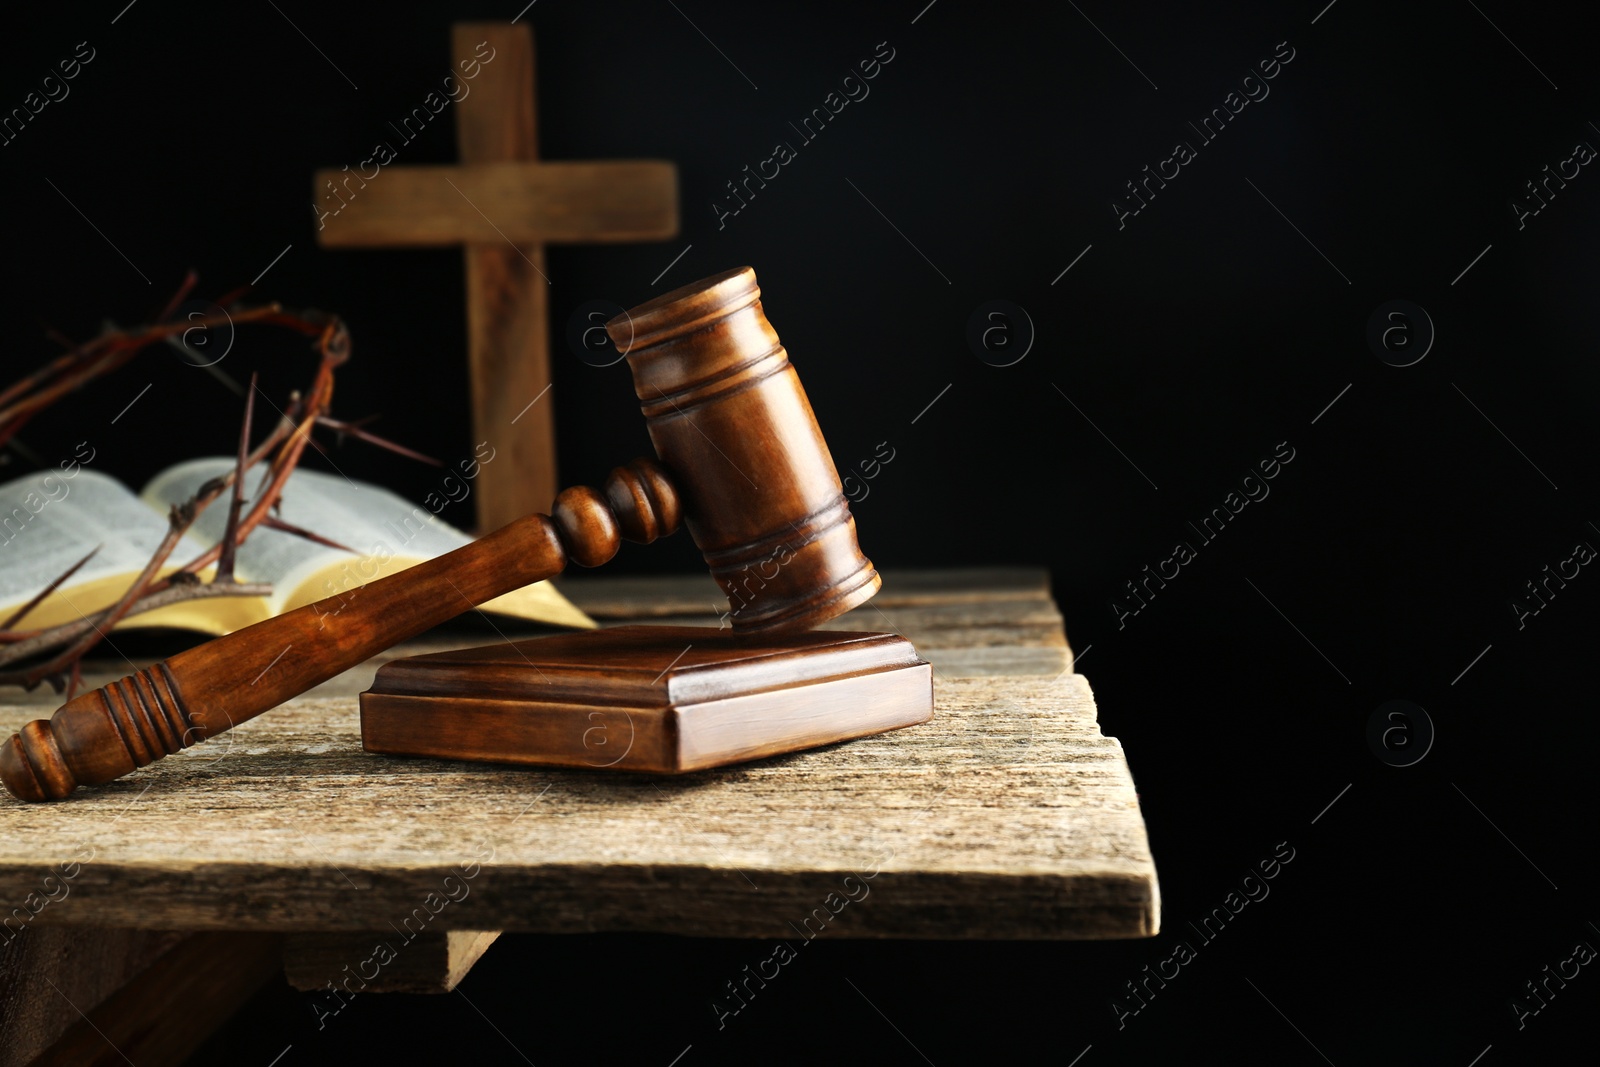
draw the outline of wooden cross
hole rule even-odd
[[[529,512],[547,511],[557,491],[553,405],[543,394],[550,384],[549,281],[544,268],[544,244],[662,240],[678,233],[676,167],[666,161],[538,162],[533,39],[527,24],[461,23],[452,27],[452,78],[394,127],[401,140],[356,167],[319,170],[313,179],[319,243],[326,248],[464,246],[474,441],[488,441],[498,452],[477,478],[479,530],[490,531]],[[448,106],[455,110],[460,165],[388,166],[429,120]]]

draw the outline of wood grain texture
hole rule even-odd
[[[653,160],[623,160],[602,162],[488,162],[471,165],[390,166],[359,189],[322,230],[318,243],[327,248],[451,247],[465,243],[494,246],[554,243],[613,243],[662,240],[677,235],[677,178],[674,164]],[[338,169],[317,170],[313,188],[323,189],[350,177]],[[471,108],[474,95],[461,106]]]
[[[420,934],[395,951],[394,958],[361,988],[362,993],[385,993],[438,994],[451,992],[499,937],[499,931],[454,930]],[[356,967],[373,957],[377,944],[396,944],[401,940],[391,929],[358,933],[293,934],[287,938],[283,951],[284,976],[292,987],[305,991],[325,990],[331,982],[336,988],[346,976],[346,968]]]
[[[370,685],[375,665],[365,664],[284,710],[63,807],[0,803],[0,903],[24,901],[53,862],[91,844],[101,849],[75,880],[72,898],[43,909],[39,926],[106,923],[230,926],[240,924],[305,931],[420,929],[418,941],[441,929],[660,929],[711,936],[752,936],[803,922],[852,868],[864,875],[883,860],[869,897],[841,912],[830,936],[1017,937],[1081,938],[1151,936],[1159,915],[1156,877],[1128,768],[1116,741],[1100,736],[1087,683],[1061,674],[1069,654],[1056,613],[1051,646],[1030,649],[987,643],[961,650],[985,675],[1004,670],[1015,654],[1059,652],[1062,666],[1043,678],[960,678],[936,663],[935,722],[884,737],[676,781],[385,759],[359,752],[354,694]],[[888,571],[881,599],[923,653],[940,632],[964,629],[943,611],[964,603],[992,622],[971,632],[1012,632],[1005,619],[1048,609],[1048,576],[1041,570],[977,568],[958,572]],[[714,582],[699,575],[651,578],[595,576],[566,584],[575,599],[603,620],[663,619],[717,595]],[[32,715],[48,695],[19,693],[0,713],[0,729]],[[434,637],[381,656],[460,646],[462,638]],[[233,825],[192,818],[206,808],[229,812]]]
[[[98,855],[76,877],[71,901],[43,910],[35,922],[257,930],[381,930],[419,913],[437,929],[548,931],[651,930],[708,936],[785,937],[851,874],[865,880],[871,896],[839,917],[839,936],[963,938],[1092,938],[1152,936],[1159,920],[1155,873],[1129,772],[1118,742],[1099,735],[1091,693],[1081,676],[937,680],[937,717],[929,724],[825,749],[671,779],[388,759],[360,752],[353,701],[302,699],[231,732],[233,749],[194,748],[64,806],[6,805],[0,837],[0,899],[22,898],[47,864],[67,858],[78,842],[95,843]],[[193,811],[227,810],[228,819],[195,820]],[[0,724],[11,726],[27,713],[6,710]]]

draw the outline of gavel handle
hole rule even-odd
[[[376,653],[497,596],[560,573],[568,559],[551,518],[532,514],[458,549],[398,573],[215,639],[66,703],[48,720],[32,720],[0,749],[0,779],[13,795],[26,801],[63,798],[77,786],[104,783],[247,720],[364,661]]]
[[[667,472],[651,459],[640,459],[612,471],[603,492],[577,485],[561,492],[548,515],[529,515],[465,546],[404,571],[223,636],[67,702],[48,720],[32,720],[0,747],[0,781],[19,800],[63,799],[78,785],[102,784],[247,720],[364,661],[372,655],[497,596],[558,574],[569,560],[590,568],[612,558],[621,538],[646,543],[673,532],[681,519],[677,492]]]

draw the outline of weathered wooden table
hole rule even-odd
[[[1160,916],[1156,875],[1128,766],[1117,740],[1100,735],[1091,690],[1077,673],[1042,570],[889,572],[881,595],[831,628],[901,632],[935,668],[936,717],[929,724],[810,752],[670,779],[378,757],[361,751],[356,698],[384,658],[472,643],[431,637],[393,651],[236,730],[108,785],[47,806],[0,801],[0,1064],[85,1062],[115,1047],[141,1065],[179,1060],[280,966],[298,988],[323,990],[330,1012],[349,991],[448,991],[502,931],[651,931],[732,937],[1123,938],[1154,936]],[[571,578],[562,588],[602,624],[643,621],[714,626],[724,605],[708,576],[676,578]],[[5,694],[0,729],[8,733],[54,706],[51,694]],[[90,686],[127,672],[119,661]]]

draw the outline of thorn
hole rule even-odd
[[[320,425],[326,426],[342,434],[346,434],[413,459],[438,467],[444,466],[440,461],[368,432],[355,423],[346,422],[325,416],[319,415],[315,421]]]
[[[158,323],[166,322],[178,309],[183,302],[189,295],[199,280],[196,272],[191,267],[187,272],[185,278],[163,308],[152,321]]]
[[[347,546],[324,537],[313,532],[286,522],[268,513],[261,521],[261,525],[300,537],[321,545],[349,552],[355,554],[355,551]]]
[[[18,610],[0,626],[0,631],[9,631],[46,598],[90,560],[104,545],[98,545],[70,567]]]

